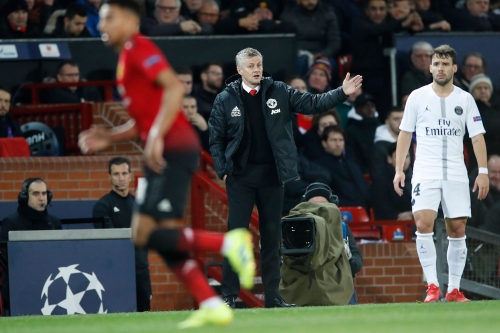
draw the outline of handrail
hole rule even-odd
[[[114,100],[113,93],[113,89],[116,85],[116,81],[112,80],[102,80],[98,81],[83,81],[71,83],[60,82],[40,83],[31,83],[27,84],[22,87],[24,89],[30,89],[32,98],[32,104],[40,104],[40,90],[44,89],[63,88],[73,87],[102,86],[104,89],[104,101],[109,102]]]

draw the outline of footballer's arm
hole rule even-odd
[[[395,177],[393,183],[395,191],[401,196],[403,195],[403,191],[400,187],[405,187],[405,175],[403,171],[404,166],[404,162],[406,158],[411,142],[413,133],[400,130],[397,142],[396,155],[396,172]]]
[[[80,133],[78,144],[83,154],[92,154],[105,149],[112,144],[124,141],[136,139],[139,134],[137,129],[135,119],[131,119],[124,124],[112,129],[108,129],[92,125],[91,128]]]
[[[487,151],[485,142],[483,134],[479,134],[471,138],[473,146],[474,153],[478,164],[478,168],[487,168]],[[489,191],[489,180],[488,175],[483,173],[479,173],[475,181],[473,191],[474,192],[478,190],[478,199],[480,200],[484,199],[487,195]]]
[[[182,84],[177,78],[172,69],[165,69],[160,72],[155,80],[158,85],[164,88],[161,105],[154,122],[149,132],[145,147],[145,163],[155,172],[160,173],[166,164],[163,155],[163,138],[170,129],[175,120],[180,109],[184,93],[184,88]]]

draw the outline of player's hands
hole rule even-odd
[[[352,78],[350,78],[350,73],[348,72],[343,82],[342,87],[343,90],[346,95],[350,95],[357,91],[362,85],[362,80],[363,80],[362,76],[358,75]]]
[[[478,174],[475,181],[473,189],[473,192],[476,192],[476,190],[480,190],[478,192],[478,199],[481,200],[485,199],[489,191],[489,179],[487,174]]]
[[[161,174],[166,166],[166,162],[163,156],[164,144],[163,137],[159,136],[148,136],[144,150],[145,160],[146,165],[154,172],[158,174]]]
[[[252,14],[251,14],[247,16],[247,17],[239,19],[239,26],[248,30],[249,31],[254,31],[258,30],[259,26],[259,20],[256,15]]]
[[[404,195],[403,194],[403,190],[399,187],[404,187],[405,185],[405,176],[404,172],[400,171],[401,172],[396,172],[393,182],[394,188],[396,193],[400,196]]]
[[[111,144],[109,139],[110,135],[110,130],[105,128],[92,125],[89,129],[84,131],[80,133],[79,137],[78,144],[83,154],[92,154],[105,149]]]
[[[184,21],[180,23],[181,30],[186,33],[188,34],[192,34],[192,35],[201,33],[202,31],[202,29],[200,25],[194,21],[192,20],[187,20],[189,21]]]

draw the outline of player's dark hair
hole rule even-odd
[[[446,44],[442,45],[439,45],[441,46],[435,48],[430,52],[431,62],[434,55],[435,55],[439,58],[451,58],[452,62],[453,65],[457,64],[456,60],[457,58],[457,54],[455,50],[453,48]]]
[[[74,4],[69,5],[65,13],[64,18],[68,18],[70,20],[75,19],[73,18],[77,15],[81,17],[87,17],[87,12],[84,6],[78,3],[74,3]]]
[[[59,62],[57,66],[56,73],[59,74],[64,66],[67,65],[69,65],[75,67],[79,67],[78,63],[74,62],[76,61],[69,60],[66,60]]]
[[[323,113],[316,115],[313,116],[312,125],[314,128],[318,128],[319,124],[319,122],[323,117],[331,115],[332,116],[333,116],[339,126],[341,122],[340,117],[336,109],[334,108],[331,109]]]
[[[343,135],[344,137],[344,131],[341,126],[336,125],[332,125],[325,128],[322,134],[322,141],[327,141],[330,133],[339,133]]]
[[[392,157],[392,156],[396,151],[397,147],[397,143],[395,141],[394,143],[390,143],[388,147],[387,155],[388,157]]]
[[[130,160],[126,158],[122,157],[115,157],[111,159],[108,164],[108,171],[111,176],[111,171],[112,165],[118,165],[127,164],[129,173],[131,170]]]
[[[399,106],[392,107],[389,111],[387,115],[388,118],[391,114],[391,113],[398,112],[402,112],[404,111],[403,107],[398,105]]]
[[[188,67],[177,67],[173,70],[175,70],[176,74],[185,75],[189,75],[193,76],[193,71]]]
[[[207,63],[205,63],[201,68],[200,72],[205,74],[209,71],[211,66],[217,66],[221,68],[222,70],[222,65],[218,64],[220,63],[209,62]]]
[[[478,52],[470,52],[472,53],[468,53],[463,59],[462,66],[465,66],[466,61],[469,57],[473,56],[481,59],[483,67],[483,69],[486,73],[487,67],[487,62],[486,58],[480,53]]]
[[[134,0],[105,0],[104,3],[105,4],[111,5],[115,5],[121,8],[132,12],[138,16],[139,18],[143,16],[145,11],[144,10],[144,6],[142,1]]]

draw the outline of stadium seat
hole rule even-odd
[[[337,57],[338,69],[338,74],[341,79],[343,79],[350,70],[351,69],[352,59],[352,55],[348,54],[346,55],[340,55]]]
[[[343,221],[348,223],[351,222],[369,222],[370,220],[368,213],[364,207],[359,206],[357,207],[339,207]],[[379,229],[375,227],[351,227],[351,231],[356,239],[372,239],[377,240],[381,239],[381,233]]]

